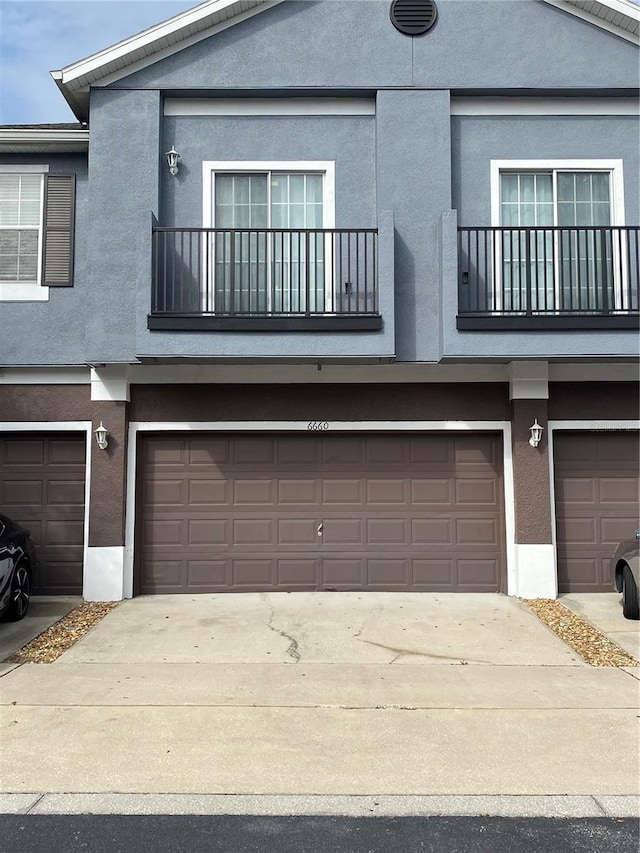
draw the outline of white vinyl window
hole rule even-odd
[[[204,163],[205,195],[204,226],[214,228],[209,292],[205,296],[205,303],[216,313],[247,314],[321,312],[329,310],[329,295],[325,287],[327,243],[323,231],[334,226],[334,164],[330,162],[232,163]]]
[[[517,312],[526,311],[554,313],[560,311],[595,313],[616,307],[620,300],[620,258],[625,236],[613,227],[624,224],[624,211],[621,161],[526,161],[520,162],[492,161],[492,224],[501,228],[494,233],[494,258],[501,260],[496,266],[496,309]]]
[[[47,299],[47,288],[39,288],[41,280],[44,185],[44,177],[47,167],[27,166],[13,168],[5,166],[0,168],[0,299]]]

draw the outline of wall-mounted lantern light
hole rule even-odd
[[[538,423],[536,418],[533,425],[530,428],[531,437],[529,439],[529,443],[533,448],[538,447],[542,437],[543,430],[544,428],[540,425]]]
[[[173,177],[177,175],[179,170],[178,162],[180,158],[180,156],[173,145],[171,149],[165,155],[170,173]]]
[[[94,430],[94,433],[98,447],[102,450],[106,450],[108,445],[108,432],[101,420],[99,427]]]

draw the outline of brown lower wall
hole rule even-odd
[[[95,444],[92,449],[90,514],[89,523],[89,546],[122,546],[124,542],[125,521],[126,445],[128,423],[127,412],[128,403],[90,400],[90,389],[88,385],[0,385],[0,420],[14,422],[35,422],[91,421],[94,429],[102,419],[109,432],[109,448],[105,451],[100,451]]]
[[[0,421],[92,421],[94,429],[102,419],[110,434],[110,445],[106,452],[93,449],[91,479],[90,546],[122,545],[124,541],[126,474],[126,448],[128,421],[270,421],[275,420],[316,421],[384,420],[391,421],[490,420],[513,421],[513,441],[516,511],[516,542],[549,543],[551,526],[547,455],[548,431],[537,451],[528,445],[528,428],[534,416],[546,427],[540,414],[546,401],[515,401],[512,412],[507,383],[433,384],[301,385],[134,385],[131,389],[131,403],[91,402],[89,385],[0,385]],[[639,400],[637,383],[597,383],[551,383],[547,417],[558,420],[638,419]]]
[[[551,500],[548,453],[547,400],[525,400],[517,399],[512,402],[512,439],[515,517],[515,542],[522,544],[548,544],[552,542]],[[529,445],[530,429],[535,419],[544,427],[543,438],[536,449]]]
[[[639,386],[637,382],[592,382],[594,383],[550,383],[549,418],[553,420],[604,420],[608,418],[615,420],[637,420],[640,416],[640,405]]]
[[[294,421],[421,420],[510,420],[510,411],[507,383],[468,385],[439,384],[350,385],[158,385],[132,386],[130,414],[131,421],[257,421],[290,420]]]

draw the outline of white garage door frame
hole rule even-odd
[[[138,434],[146,432],[163,432],[180,433],[199,432],[260,433],[296,432],[311,434],[317,431],[326,434],[332,432],[346,433],[461,432],[497,432],[502,434],[503,454],[503,482],[507,572],[507,595],[518,595],[520,587],[530,589],[532,580],[518,575],[515,539],[514,485],[511,437],[511,423],[507,421],[395,421],[318,422],[297,421],[218,421],[214,422],[133,422],[129,423],[127,474],[126,525],[123,586],[125,599],[133,597],[133,580],[135,529]]]
[[[550,420],[547,425],[548,429],[548,451],[549,471],[553,554],[556,597],[558,588],[557,565],[557,530],[555,481],[554,446],[555,431],[574,431],[587,432],[592,431],[605,432],[640,431],[640,420],[622,420],[608,419],[606,420]]]

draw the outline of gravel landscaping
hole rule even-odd
[[[521,599],[539,618],[545,624],[581,657],[588,664],[595,667],[638,667],[640,663],[594,627],[586,620],[572,612],[559,602],[552,599]]]
[[[84,602],[13,654],[7,660],[14,663],[51,663],[59,657],[117,606],[120,602]]]

